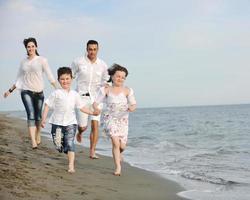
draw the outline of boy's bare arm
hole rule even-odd
[[[96,116],[100,114],[100,110],[94,108],[94,111],[92,111],[88,108],[86,107],[82,107],[80,110],[80,111],[90,115],[95,115]]]

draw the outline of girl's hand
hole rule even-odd
[[[135,111],[136,107],[136,104],[132,105],[129,105],[128,108],[128,112],[132,112]]]

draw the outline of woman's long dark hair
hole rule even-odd
[[[33,42],[37,48],[37,42],[35,38],[30,38],[32,37],[25,39],[24,38],[23,43],[26,49],[27,47],[27,46],[29,42]],[[36,52],[35,52],[38,57],[39,55],[39,54],[36,49]],[[29,55],[28,52],[27,50],[27,55]]]

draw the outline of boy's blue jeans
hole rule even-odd
[[[62,151],[67,154],[69,150],[70,151],[75,152],[75,144],[74,142],[75,136],[77,129],[77,125],[75,124],[70,125],[66,126],[62,126],[53,124],[52,125],[51,131],[53,142],[56,146],[55,142],[56,130],[58,127],[61,128],[61,132],[62,138],[61,140],[62,144],[62,149],[58,149],[59,152],[63,152]]]

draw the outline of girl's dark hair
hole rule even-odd
[[[115,63],[115,64],[112,65],[108,70],[108,74],[110,75],[110,79],[107,81],[110,82],[112,81],[111,77],[117,72],[115,71],[121,71],[125,72],[125,74],[126,78],[128,74],[128,70],[126,68]]]
[[[57,71],[58,81],[60,77],[60,76],[64,74],[68,74],[72,77],[71,78],[73,77],[71,68],[67,67],[60,67],[60,69],[59,67]]]
[[[32,37],[25,39],[24,38],[23,43],[26,49],[27,47],[27,46],[29,42],[33,42],[37,48],[37,42],[35,38],[30,38]],[[39,55],[39,54],[36,49],[36,52],[35,52],[38,57]],[[28,51],[27,54],[28,56]]]

